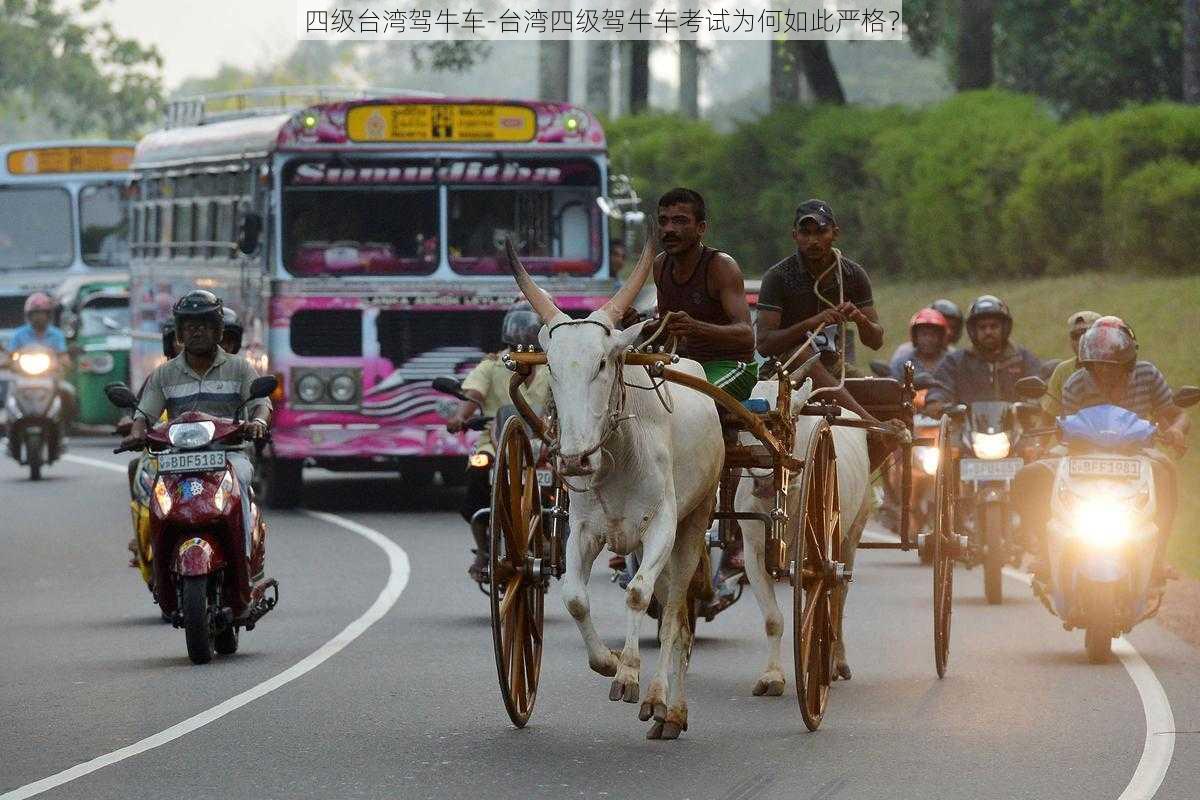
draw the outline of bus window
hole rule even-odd
[[[507,274],[503,261],[505,238],[511,238],[526,267],[534,273],[593,275],[603,260],[599,245],[599,219],[594,203],[598,193],[599,173],[591,161],[529,161],[496,165],[482,162],[477,170],[467,169],[460,183],[449,186],[448,237],[450,264],[457,273],[472,275]],[[498,179],[484,180],[495,169]]]
[[[192,231],[193,207],[191,202],[175,203],[172,223],[173,239],[174,243],[170,253],[172,257],[187,257],[190,253],[189,244],[192,240]]]
[[[365,188],[318,186],[286,189],[284,203],[284,267],[294,275],[341,274],[370,275],[420,275],[435,272],[439,257],[437,242],[438,218],[437,192],[434,187],[410,188]]]
[[[0,270],[39,268],[62,268],[70,266],[73,258],[71,200],[70,195],[65,189],[56,187],[18,188],[0,188]]]
[[[206,244],[202,255],[206,257],[216,257],[222,254],[217,243],[219,234],[218,221],[218,211],[219,205],[217,201],[210,201],[207,205],[205,220],[205,232],[204,237]]]
[[[127,266],[129,262],[129,207],[121,184],[111,182],[86,186],[81,189],[79,199],[82,257],[89,266]]]

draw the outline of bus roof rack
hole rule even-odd
[[[165,127],[174,128],[209,124],[234,119],[283,113],[301,109],[315,104],[378,97],[394,97],[403,96],[436,98],[444,96],[437,93],[392,88],[366,87],[357,89],[331,86],[278,86],[210,93],[178,98],[167,102],[165,114]]]

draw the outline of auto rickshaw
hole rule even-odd
[[[85,425],[113,425],[117,420],[120,412],[104,397],[104,385],[114,382],[128,382],[130,373],[129,362],[131,347],[128,275],[85,276],[70,279],[59,288],[61,325],[67,338],[72,364],[67,376],[76,389],[79,407],[76,422]]]

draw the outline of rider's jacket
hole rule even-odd
[[[986,359],[973,348],[950,352],[943,358],[934,375],[934,384],[928,391],[926,402],[957,403],[969,403],[987,401],[1015,401],[1019,399],[1015,384],[1020,378],[1039,375],[1041,363],[1031,352],[1019,346],[1006,344],[1004,351],[994,360]]]
[[[14,352],[30,345],[46,347],[60,354],[67,352],[68,348],[65,336],[61,329],[52,325],[48,326],[40,337],[31,324],[27,323],[14,329],[9,341],[8,349]]]
[[[231,356],[218,347],[213,363],[204,374],[199,374],[188,365],[184,353],[158,367],[145,383],[138,411],[153,424],[165,410],[169,420],[190,410],[227,418],[232,417],[243,401],[249,397],[251,383],[258,375],[245,359]],[[256,409],[262,407],[270,408],[270,401],[264,398],[250,402],[246,408],[246,419]]]
[[[499,354],[486,356],[463,380],[462,389],[480,392],[484,399],[481,414],[485,416],[495,416],[501,407],[512,404],[509,388],[513,373],[506,368],[502,360],[506,350]],[[550,396],[549,371],[545,366],[536,366],[531,380],[522,386],[522,396],[532,407],[541,408],[545,406]],[[476,446],[476,452],[485,452],[495,455],[490,425],[482,431]]]

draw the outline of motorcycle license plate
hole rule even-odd
[[[554,486],[553,472],[549,469],[537,469],[536,471],[538,486],[545,488],[549,488]]]
[[[157,456],[159,472],[171,473],[178,472],[194,472],[213,471],[224,469],[226,465],[226,453],[222,451],[202,451],[182,453],[162,453]]]
[[[1136,480],[1140,478],[1141,462],[1136,459],[1096,458],[1072,458],[1069,462],[1069,476],[1074,477],[1104,477]]]
[[[959,463],[959,469],[960,479],[964,481],[976,481],[1009,480],[1013,479],[1024,463],[1021,458],[1011,458],[1009,459],[990,460],[976,459],[962,459]]]

